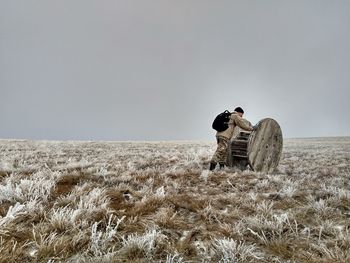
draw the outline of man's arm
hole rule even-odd
[[[234,120],[235,125],[236,125],[245,130],[252,131],[253,131],[253,127],[251,125],[247,125],[241,117],[237,115],[235,115]]]

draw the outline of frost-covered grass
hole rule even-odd
[[[285,140],[282,159],[276,173],[268,175],[253,172],[228,169],[211,172],[205,171],[215,148],[215,143],[197,142],[73,142],[0,140],[0,262],[316,262],[350,262],[350,137],[337,138],[293,139]]]

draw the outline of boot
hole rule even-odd
[[[211,162],[210,165],[209,170],[211,171],[215,169],[217,164],[218,163],[215,163]]]
[[[218,164],[220,165],[220,169],[223,169],[227,166],[223,163]]]

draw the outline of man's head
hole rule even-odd
[[[236,107],[234,111],[238,113],[237,114],[241,117],[243,117],[244,112],[242,108],[241,107],[237,107],[237,109]]]

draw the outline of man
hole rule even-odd
[[[252,131],[254,130],[254,127],[247,125],[242,118],[244,113],[243,109],[241,107],[237,107],[231,115],[228,124],[229,128],[224,131],[216,133],[217,144],[217,148],[211,160],[209,170],[213,170],[217,167],[216,166],[218,162],[221,168],[225,167],[227,161],[228,151],[228,145],[233,134],[234,128],[237,126],[245,130]]]

